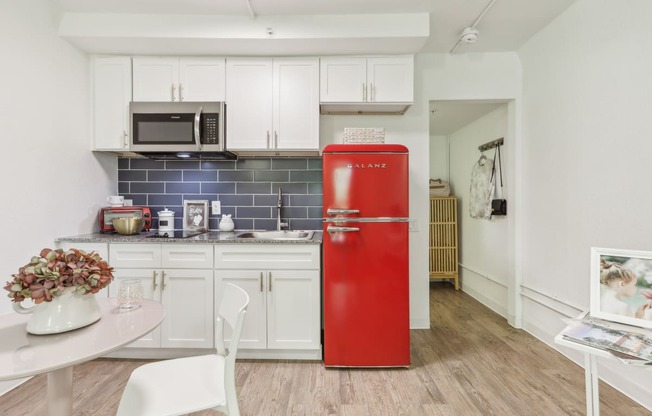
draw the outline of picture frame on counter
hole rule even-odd
[[[209,215],[208,208],[208,200],[185,200],[183,208],[183,230],[207,230],[208,226],[208,219]]]
[[[610,321],[641,327],[652,328],[652,252],[591,247],[590,316]]]

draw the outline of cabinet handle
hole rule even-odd
[[[155,271],[153,271],[152,278],[152,283],[153,291],[155,291],[157,287],[156,279],[157,275],[157,272]]]
[[[263,272],[260,272],[260,292],[263,292],[264,288],[263,290]]]
[[[275,143],[274,144],[274,148],[277,149],[278,147],[278,135],[276,131],[274,131],[274,139]]]
[[[183,93],[183,88],[181,83],[179,86],[179,101],[183,101],[184,100]]]
[[[370,83],[372,84],[369,84],[370,88],[370,101],[375,101],[375,97],[374,84]]]
[[[268,289],[270,293],[272,290],[272,272],[269,272],[268,277]]]
[[[366,87],[365,83],[362,83],[362,96],[363,96],[362,100],[363,102],[366,101],[367,91],[366,92]]]
[[[266,141],[267,139],[266,144],[267,142],[266,147],[269,148],[270,148],[270,134],[269,130],[267,131],[266,132]]]
[[[123,146],[125,147],[129,147],[128,139],[128,135],[126,131],[123,130]]]
[[[176,90],[174,84],[172,84],[171,87],[171,100],[173,101],[177,100],[175,98],[175,92]]]
[[[165,271],[162,271],[162,278],[161,291],[165,290],[166,286],[165,281]]]

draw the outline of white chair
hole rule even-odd
[[[212,408],[230,416],[239,416],[239,411],[235,383],[235,362],[238,344],[249,300],[248,294],[238,286],[228,283],[226,285],[216,321],[215,343],[217,354],[189,357],[160,361],[146,364],[133,371],[124,390],[117,412],[117,416],[148,416],[179,415]],[[224,321],[232,328],[232,334],[227,353],[224,344]]]

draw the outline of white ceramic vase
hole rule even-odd
[[[39,335],[61,333],[77,329],[91,324],[97,321],[101,318],[101,313],[99,305],[94,294],[80,294],[75,292],[76,287],[67,287],[60,296],[53,297],[52,301],[35,304],[30,307],[24,307],[19,303],[13,303],[13,307],[16,312],[23,314],[31,314],[26,329],[28,333]]]

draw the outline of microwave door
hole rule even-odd
[[[201,133],[200,125],[203,108],[201,105],[195,114],[194,123],[194,135],[195,143],[197,147],[197,151],[202,151],[202,145],[201,136],[200,131]]]

